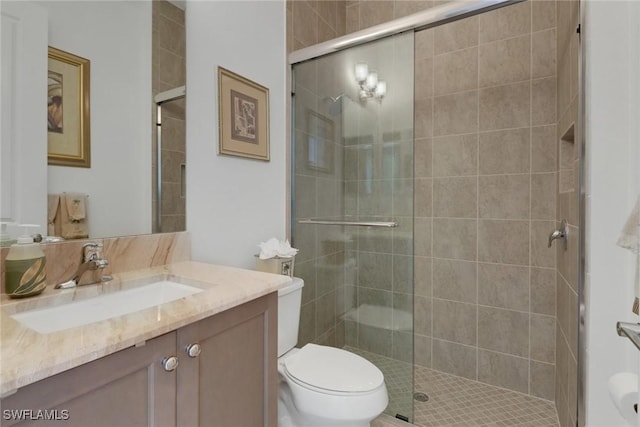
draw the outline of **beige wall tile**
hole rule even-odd
[[[431,256],[432,236],[432,218],[420,218],[416,217],[414,220],[414,227],[415,231],[414,240],[414,254],[418,256]],[[394,251],[396,251],[395,242],[394,240]]]
[[[530,177],[526,174],[520,174],[518,175],[500,175],[480,176],[478,186],[479,217],[491,219],[529,219],[530,194]]]
[[[415,296],[414,299],[414,332],[426,336],[432,336],[432,314],[433,310],[432,305],[432,299],[430,298]]]
[[[531,107],[530,96],[530,86],[529,82],[493,87],[479,90],[479,125],[481,131],[526,127],[530,125],[530,111]]]
[[[322,1],[318,1],[317,4],[316,9],[320,19],[330,26],[330,28],[336,31],[337,9],[337,1],[330,1],[324,0]]]
[[[431,368],[431,352],[432,338],[417,334],[414,334],[414,363],[420,366]]]
[[[530,128],[520,128],[501,131],[481,133],[479,136],[479,174],[528,173],[530,166]]]
[[[478,306],[478,346],[481,348],[524,357],[529,357],[529,314],[521,312],[488,307]]]
[[[157,18],[158,30],[158,47],[165,49],[185,59],[186,55],[185,30],[184,25],[179,24],[173,20],[161,15]]]
[[[551,220],[555,219],[556,211],[556,207],[555,203],[556,197],[556,173],[546,173],[542,174],[531,174],[531,219],[547,219]]]
[[[414,168],[415,177],[419,178],[432,176],[432,139],[427,138],[415,140],[415,153]]]
[[[455,51],[435,56],[433,60],[434,68],[434,91],[436,95],[441,95],[471,90],[478,88],[478,47],[473,47],[467,49]]]
[[[556,265],[556,257],[554,248],[548,248],[548,235],[555,230],[555,221],[540,221],[536,220],[531,222],[531,266],[554,268]],[[552,245],[558,245],[562,246],[562,241],[557,241]]]
[[[477,220],[471,219],[451,219],[435,218],[433,221],[433,253],[435,257],[466,260],[476,260],[477,254]]]
[[[392,255],[388,254],[371,253],[365,252],[359,252],[358,263],[360,267],[358,270],[358,286],[363,287],[390,290],[392,285]]]
[[[411,294],[414,292],[413,269],[415,268],[412,257],[404,255],[393,255],[393,293]]]
[[[432,150],[433,160],[433,168],[434,176],[465,176],[477,174],[478,150],[478,138],[476,134],[468,134],[464,135],[460,135],[434,138]]]
[[[479,349],[478,354],[478,380],[490,384],[526,393],[528,392],[528,379],[529,363],[527,359],[507,355]]]
[[[473,262],[442,259],[437,258],[433,260],[433,297],[438,298],[462,302],[473,303],[477,302],[477,263]]]
[[[420,138],[431,137],[433,134],[433,99],[416,99],[414,103],[414,128],[415,138]]]
[[[478,304],[501,308],[524,311],[529,311],[529,267],[512,266],[508,265],[479,263],[478,268]]]
[[[414,292],[415,296],[432,297],[432,258],[415,256],[414,259]]]
[[[360,29],[366,28],[385,22],[387,22],[393,19],[394,1],[378,0],[369,0],[360,2]]]
[[[348,34],[360,30],[360,5],[361,4],[357,3],[353,5],[347,5],[346,10],[346,15],[345,24],[346,34]]]
[[[433,337],[468,345],[476,345],[477,341],[476,328],[469,328],[468,325],[474,325],[477,321],[477,306],[474,304],[469,304],[433,298]]]
[[[402,17],[433,7],[433,1],[429,0],[395,0],[394,3],[394,18],[398,18]]]
[[[477,348],[437,339],[433,339],[432,344],[432,368],[444,372],[475,380],[477,379]]]
[[[531,86],[531,107],[532,113],[531,122],[533,126],[555,124],[556,122],[556,78],[553,77],[546,78],[532,81]]]
[[[471,91],[448,95],[434,98],[434,116],[433,120],[434,136],[438,136],[469,133],[477,131],[478,121],[478,91]]]
[[[520,265],[529,265],[529,244],[527,236],[529,235],[529,221],[501,220],[479,220],[478,227],[478,257],[479,261]]]
[[[532,9],[532,31],[537,31],[555,27],[556,23],[555,14],[556,5],[554,0],[533,0],[531,5]]]
[[[420,217],[432,217],[432,202],[433,180],[430,178],[422,178],[414,180],[415,197],[414,206],[415,216]]]
[[[392,357],[392,331],[374,327],[367,326],[360,324],[359,327],[359,334],[358,339],[359,347],[364,350],[388,357]]]
[[[330,26],[327,22],[322,19],[318,18],[317,23],[318,21],[318,43],[336,38],[337,37],[337,33],[334,28]],[[319,3],[324,3],[323,1]]]
[[[447,178],[433,178],[433,213],[435,217],[473,218],[477,218],[477,199],[478,185],[476,177],[451,177]]]
[[[475,46],[478,44],[478,17],[476,16],[453,22],[446,25],[436,27],[434,36],[435,44],[435,54],[439,54],[443,53]]]
[[[530,282],[531,290],[531,312],[534,313],[544,314],[554,316],[556,313],[556,273],[554,269],[531,268]]]
[[[315,300],[301,307],[300,323],[299,327],[298,342],[297,346],[301,347],[315,339],[316,325],[316,305]]]
[[[317,15],[312,7],[310,2],[306,0],[302,0],[293,2],[293,19],[294,39],[306,46],[310,46],[318,42],[318,32]]]
[[[329,293],[319,297],[317,300],[316,309],[316,336],[319,336],[327,332],[335,326],[336,313],[335,310],[335,297],[336,299],[335,290]]]
[[[531,31],[531,2],[523,2],[514,5],[505,7],[494,11],[479,15],[479,37],[480,43],[484,43],[522,35]]]
[[[531,345],[530,354],[531,359],[544,362],[551,363],[555,363],[555,336],[556,324],[555,317],[533,314],[531,316],[531,334],[530,341]]]
[[[508,84],[509,83],[518,82],[530,79],[531,71],[530,63],[531,41],[529,34],[522,36],[480,45],[479,50],[479,63],[478,67],[479,73],[479,86],[484,87]]]
[[[530,394],[547,400],[553,400],[555,396],[555,366],[553,363],[549,364],[535,361],[530,361]]]
[[[431,58],[423,58],[415,61],[415,65],[414,90],[415,98],[420,99],[430,98],[433,96],[434,86],[434,60]]]
[[[556,125],[548,125],[550,126],[531,127],[531,164],[532,172],[553,172],[557,171],[557,150]]]
[[[428,29],[426,30],[422,30],[415,33],[414,47],[415,53],[415,60],[426,58],[432,58],[434,54],[434,29]]]
[[[553,76],[556,74],[556,29],[550,29],[548,30],[539,32],[532,34],[531,62],[532,68],[532,78],[539,78]]]

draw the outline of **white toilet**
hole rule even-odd
[[[309,344],[300,349],[294,348],[298,335],[303,279],[293,278],[292,282],[278,291],[278,368],[279,376],[278,427],[369,427],[371,421],[383,412],[389,402],[383,374],[377,367],[365,359],[347,351],[331,347]]]

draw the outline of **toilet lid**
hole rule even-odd
[[[297,380],[313,387],[340,392],[365,392],[373,390],[381,385],[384,381],[384,377],[381,371],[369,361],[355,354],[336,348],[311,344],[307,344],[299,351],[284,361],[284,365],[288,374]]]

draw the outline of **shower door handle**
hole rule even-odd
[[[389,222],[373,221],[369,222],[365,221],[350,221],[328,220],[320,220],[306,219],[304,220],[299,220],[298,223],[301,224],[329,225],[348,226],[355,226],[378,227],[393,228],[398,227],[398,222]]]

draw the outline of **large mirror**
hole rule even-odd
[[[55,214],[47,202],[48,195],[73,194],[86,195],[86,216],[89,238],[97,238],[185,230],[185,196],[184,99],[163,103],[163,148],[160,157],[156,152],[156,129],[157,95],[185,85],[185,44],[184,10],[166,1],[156,1],[2,1],[3,75],[11,60],[8,51],[25,47],[17,36],[11,43],[12,26],[28,28],[31,14],[41,16],[34,26],[42,28],[42,15],[46,23],[46,32],[31,37],[37,46],[49,46],[88,60],[90,64],[89,100],[90,120],[90,168],[47,164],[47,130],[32,138],[39,140],[28,151],[22,150],[22,169],[25,164],[38,169],[32,180],[40,181],[30,187],[28,197],[38,201],[35,209],[19,206],[24,197],[13,183],[24,179],[24,175],[11,165],[10,159],[17,158],[19,147],[9,147],[15,140],[3,131],[2,145],[3,185],[3,219],[39,223],[41,234],[52,234],[45,225]],[[42,91],[42,102],[25,121],[8,113],[12,106],[3,99],[2,117],[3,126],[13,120],[15,133],[29,127],[44,126],[45,98],[51,103],[52,96],[47,91],[47,62],[40,75],[45,82],[32,86]],[[29,68],[29,56],[33,56],[33,67],[41,67],[42,48],[23,50],[24,62],[17,65]],[[21,78],[16,71],[15,82],[3,77],[3,95],[12,91],[19,103]],[[165,194],[158,199],[158,170],[162,173],[159,186]],[[158,226],[158,207],[162,214],[162,227]],[[65,115],[72,119],[72,111]],[[71,81],[62,84],[76,84]]]

